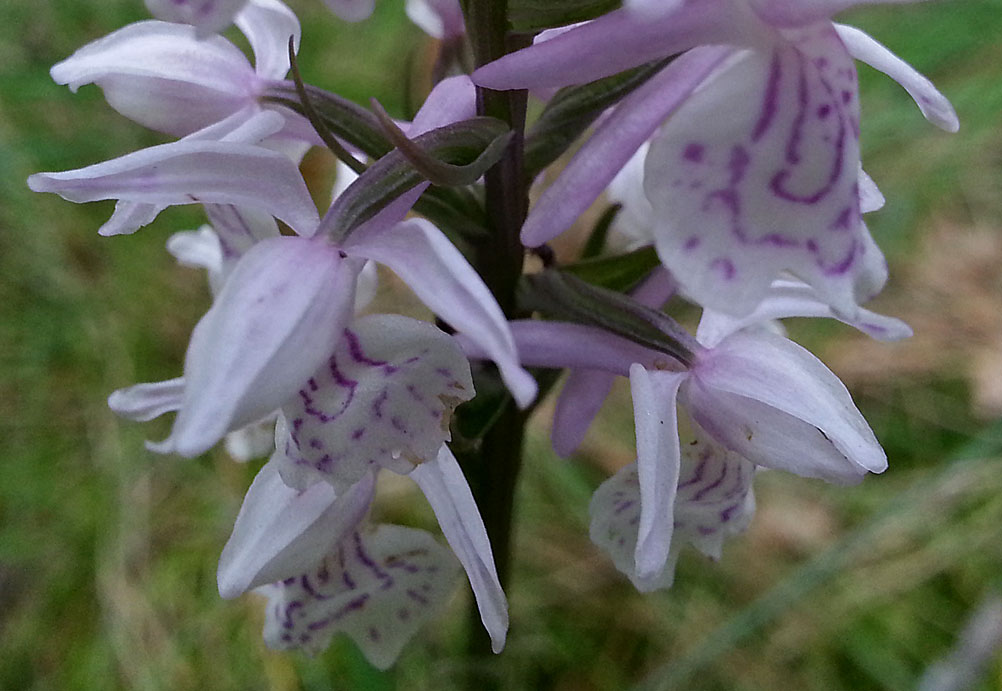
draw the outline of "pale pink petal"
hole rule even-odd
[[[248,491],[236,520],[232,533],[222,552],[217,573],[217,582],[220,595],[227,599],[234,598],[253,588],[303,574],[316,568],[337,545],[352,534],[366,513],[373,497],[375,479],[373,474],[368,474],[341,496],[336,496],[333,488],[325,483],[318,483],[302,491],[290,488],[283,483],[274,462],[269,462],[259,472]]]
[[[726,338],[716,347],[700,353],[683,392],[690,415],[716,440],[758,465],[781,468],[798,474],[841,482],[857,481],[867,472],[883,472],[887,466],[886,456],[842,382],[808,351],[783,337],[760,331],[755,333],[739,332]]]
[[[275,438],[276,414],[270,414],[263,419],[231,432],[224,437],[224,447],[228,455],[235,461],[239,463],[244,463],[257,459],[267,457],[275,451]]]
[[[374,528],[353,533],[317,566],[301,576],[263,587],[258,591],[268,596],[264,637],[268,647],[279,649],[302,649],[314,655],[326,648],[335,633],[345,633],[353,639],[369,662],[378,668],[385,669],[392,665],[408,641],[445,605],[454,586],[458,567],[452,554],[425,531],[393,525],[379,525]]]
[[[157,18],[172,22],[194,25],[200,38],[204,40],[212,33],[220,32],[231,24],[235,16],[248,0],[145,0],[147,8]]]
[[[797,281],[777,280],[772,284],[768,296],[748,315],[740,317],[710,310],[704,310],[696,335],[698,341],[704,346],[712,347],[731,334],[770,320],[794,317],[818,317],[838,319],[879,341],[895,341],[910,337],[913,333],[910,327],[900,320],[882,315],[860,308],[852,319],[838,314],[827,304],[819,298],[816,291],[806,284]]]
[[[520,406],[527,406],[536,395],[536,383],[519,362],[517,349],[506,319],[490,291],[460,252],[440,230],[425,219],[415,219],[398,224],[378,234],[366,233],[362,238],[352,234],[344,249],[351,254],[367,258],[388,266],[438,315],[454,328],[482,347],[498,366],[503,379]]]
[[[683,372],[648,371],[639,363],[630,367],[630,380],[634,408],[638,474],[640,486],[640,508],[637,543],[635,553],[637,582],[653,587],[659,582],[667,564],[672,537],[674,504],[679,475],[680,453],[676,407],[676,400],[679,387],[689,375]]]
[[[181,405],[184,386],[184,378],[176,378],[166,381],[138,384],[114,391],[109,397],[107,402],[110,409],[117,414],[128,419],[141,422],[151,420],[164,414],[178,410]]]
[[[290,37],[294,42],[294,49],[298,52],[301,33],[300,25],[297,17],[286,5],[278,0],[249,0],[241,12],[236,16],[235,23],[248,39],[255,56],[255,72],[262,79],[283,79],[290,68],[288,49]]]
[[[462,36],[465,31],[465,24],[461,8],[458,0],[406,0],[405,10],[409,18],[424,31],[431,36],[438,39],[448,39]]]
[[[195,327],[186,356],[184,404],[177,417],[170,438],[159,448],[193,456],[206,451],[227,432],[257,420],[285,404],[328,357],[331,345],[340,337],[351,311],[356,274],[360,267],[323,241],[289,237],[264,240],[253,247],[236,265],[210,310]]]
[[[548,241],[570,226],[599,196],[638,149],[673,111],[680,107],[698,86],[732,51],[727,48],[713,47],[694,49],[676,60],[623,100],[581,148],[553,184],[546,190],[530,212],[521,232],[522,242],[532,248]]]
[[[342,19],[349,22],[358,22],[366,19],[372,14],[375,4],[375,0],[324,0],[325,3],[332,12]]]
[[[150,223],[167,207],[163,205],[118,200],[112,215],[98,230],[98,234],[102,236],[111,236],[129,234]]]
[[[689,99],[665,125],[647,157],[645,189],[654,209],[658,253],[688,295],[703,306],[738,315],[751,311],[764,298],[773,279],[786,270],[812,285],[836,310],[850,315],[878,280],[869,274],[875,265],[866,259],[868,235],[862,223],[858,187],[858,97],[854,63],[829,23],[804,29],[792,43],[777,43],[771,51],[748,52]]]
[[[761,42],[764,30],[754,22],[735,20],[733,4],[722,0],[699,0],[688,2],[678,10],[652,19],[624,9],[612,12],[504,57],[477,69],[472,76],[475,83],[493,89],[556,87],[589,82],[658,59],[702,45],[725,43],[740,44]]]
[[[383,467],[405,475],[420,464],[435,460],[443,443],[450,438],[449,421],[454,408],[475,395],[469,363],[451,337],[429,323],[398,315],[379,314],[363,317],[350,324],[332,352],[308,379],[299,379],[299,392],[282,407],[289,431],[282,473],[289,483],[299,487],[322,479],[340,491],[356,482],[366,473]]]
[[[419,466],[411,475],[422,490],[432,507],[447,540],[466,571],[479,608],[482,623],[491,637],[493,652],[499,653],[504,647],[508,624],[507,601],[498,577],[490,544],[484,524],[467,482],[454,456],[446,445],[442,445],[436,460]]]
[[[886,74],[899,83],[913,98],[923,114],[930,122],[948,132],[956,132],[959,128],[959,121],[952,105],[935,87],[929,80],[879,42],[857,28],[845,25],[835,24],[835,28],[851,56]]]
[[[561,457],[568,457],[580,446],[590,425],[600,410],[613,385],[616,375],[601,370],[577,369],[571,371],[566,380],[556,403],[551,436],[553,449]]]
[[[155,21],[145,21],[129,25],[83,47],[51,69],[52,79],[76,91],[82,84],[95,83],[101,87],[109,104],[125,116],[149,128],[175,135],[184,135],[221,120],[254,101],[258,83],[253,69],[241,51],[225,39],[217,36],[199,40],[191,26]]]
[[[858,179],[861,213],[869,213],[878,210],[884,206],[886,201],[873,179],[860,167]]]
[[[195,231],[182,231],[172,234],[166,242],[166,249],[177,261],[181,266],[204,269],[211,275],[220,275],[223,269],[223,253],[219,238],[214,230],[209,226],[204,226],[200,229]]]

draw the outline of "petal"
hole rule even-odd
[[[247,38],[254,52],[256,74],[262,79],[283,79],[290,68],[288,49],[290,36],[294,41],[294,49],[298,52],[301,34],[300,24],[295,14],[283,3],[278,0],[250,0],[236,17],[235,23]]]
[[[37,192],[55,192],[67,200],[79,203],[107,199],[116,199],[162,206],[197,203],[233,204],[263,210],[284,221],[303,235],[313,234],[318,222],[315,207],[297,167],[284,156],[258,146],[230,142],[182,140],[137,151],[115,159],[76,170],[54,173],[40,173],[28,177],[29,188]]]
[[[210,310],[195,327],[186,357],[184,403],[164,448],[190,457],[206,451],[227,432],[257,420],[285,404],[329,355],[331,345],[341,335],[352,306],[357,267],[341,258],[338,250],[320,241],[285,236],[259,242],[237,264]]]
[[[358,22],[366,19],[372,14],[376,0],[324,0],[325,3],[332,12],[342,19],[349,22]]]
[[[878,210],[884,206],[886,201],[873,179],[860,167],[858,180],[861,212],[866,213]]]
[[[673,584],[678,547],[673,544],[662,572],[657,578],[638,578],[635,557],[641,508],[640,495],[640,483],[636,463],[631,463],[599,486],[589,503],[590,527],[589,533],[591,541],[607,553],[618,570],[628,576],[638,591],[645,592],[668,588]]]
[[[405,10],[408,16],[412,21],[433,38],[446,39],[462,36],[465,32],[465,24],[461,8],[458,0],[406,0]]]
[[[181,231],[173,234],[167,239],[166,250],[183,266],[205,269],[211,274],[220,274],[223,267],[223,254],[219,238],[210,226],[204,226],[196,231]]]
[[[751,35],[760,31],[755,25],[735,19],[733,5],[717,0],[699,0],[686,3],[678,11],[651,18],[624,9],[612,12],[524,49],[507,55],[476,70],[471,77],[479,85],[498,90],[524,88],[558,87],[589,82],[658,59],[702,45],[721,43],[743,43],[757,39]]]
[[[864,255],[869,236],[862,224],[857,181],[859,168],[857,87],[854,64],[830,25],[816,25],[800,33],[797,42],[777,44],[770,52],[748,52],[699,91],[666,123],[647,157],[645,187],[657,221],[656,233],[658,254],[689,295],[702,306],[739,315],[749,312],[764,298],[773,279],[786,270],[809,283],[837,310],[851,315],[865,286],[874,282]]]
[[[570,226],[597,198],[638,149],[651,135],[668,115],[679,107],[705,79],[731,52],[727,47],[695,48],[677,59],[623,100],[581,148],[557,179],[544,193],[527,218],[521,233],[523,244],[533,247],[548,241]]]
[[[645,141],[609,183],[606,192],[608,199],[621,207],[615,217],[612,227],[616,233],[621,234],[625,240],[625,249],[630,250],[654,244],[653,225],[653,209],[646,196],[643,185],[643,177],[646,157],[649,150],[649,143]]]
[[[640,508],[637,543],[635,553],[637,581],[653,588],[661,579],[667,563],[672,539],[674,504],[679,475],[680,454],[676,405],[676,400],[679,387],[687,377],[689,373],[649,371],[638,363],[630,367],[630,379],[635,418],[638,474],[640,487]]]
[[[234,598],[253,588],[302,574],[316,568],[337,545],[351,534],[367,512],[373,496],[375,481],[373,474],[368,474],[341,496],[335,496],[334,489],[325,483],[318,483],[302,491],[292,489],[283,483],[274,462],[269,462],[259,472],[248,491],[236,520],[233,531],[222,552],[217,573],[217,581],[220,594],[225,599]]]
[[[571,371],[557,399],[551,435],[553,449],[561,457],[568,457],[580,446],[591,423],[599,412],[615,381],[615,375],[601,370],[579,369]]]
[[[362,238],[352,234],[345,248],[350,254],[367,258],[385,265],[391,269],[439,316],[482,348],[498,366],[503,380],[520,406],[525,408],[536,395],[536,382],[520,365],[514,340],[504,315],[487,286],[459,251],[439,229],[425,219],[414,219],[399,224],[377,234],[367,232]]]
[[[110,236],[130,234],[150,223],[167,207],[163,205],[137,202],[131,202],[118,200],[112,215],[98,230],[98,234],[102,236]]]
[[[266,645],[278,649],[300,648],[314,654],[326,648],[335,633],[344,632],[353,639],[370,663],[384,670],[395,661],[403,647],[432,616],[445,605],[455,582],[457,564],[450,552],[425,531],[393,525],[380,525],[373,529],[353,533],[317,567],[302,575],[261,589],[269,597],[264,634]]]
[[[697,425],[695,439],[683,446],[681,467],[675,503],[673,540],[676,544],[687,542],[712,559],[720,559],[724,538],[744,532],[754,515],[755,503],[752,487],[755,471],[754,464],[713,441]]]
[[[124,116],[152,129],[174,135],[184,135],[221,120],[254,100],[258,85],[253,70],[242,52],[224,38],[214,36],[199,40],[190,26],[157,21],[145,21],[129,25],[83,47],[51,69],[51,76],[58,84],[67,84],[74,92],[83,84],[95,83],[101,87],[109,104]]]
[[[684,4],[685,0],[623,0],[623,7],[629,11],[635,13],[639,16],[650,18],[654,18],[676,10]]]
[[[887,467],[886,456],[841,381],[808,351],[789,340],[766,332],[738,332],[699,356],[685,391],[690,414],[717,441],[757,464],[789,470],[798,474],[841,482],[857,480],[868,472],[882,472]]]
[[[108,398],[108,406],[115,413],[130,420],[141,422],[151,420],[166,413],[178,410],[181,405],[184,383],[183,377],[159,382],[137,384],[126,388],[114,391]]]
[[[275,438],[276,414],[266,416],[263,420],[250,424],[227,434],[224,438],[224,446],[227,453],[236,462],[243,463],[268,456],[275,451]]]
[[[952,105],[935,87],[929,80],[879,42],[857,28],[845,25],[835,24],[835,28],[851,56],[886,74],[899,83],[913,98],[923,114],[931,123],[948,132],[956,132],[959,128],[959,121]]]
[[[703,346],[712,347],[731,334],[770,320],[794,317],[820,317],[837,319],[880,341],[895,341],[910,337],[913,332],[907,324],[900,320],[878,314],[860,307],[853,319],[838,315],[829,305],[822,301],[812,287],[798,281],[778,280],[773,282],[768,295],[751,313],[743,317],[736,317],[720,312],[704,310],[697,332],[697,339]]]
[[[789,0],[749,0],[749,4],[760,18],[771,25],[778,27],[798,27],[829,18],[835,14],[856,5],[881,4],[901,4],[918,2],[922,0],[797,0],[793,3]]]
[[[435,461],[421,465],[411,475],[429,501],[447,540],[466,571],[477,602],[483,624],[492,639],[492,652],[499,653],[504,647],[508,624],[507,601],[498,577],[490,544],[484,524],[467,482],[455,458],[447,446],[443,445]]]
[[[200,38],[204,39],[211,34],[221,31],[230,25],[247,0],[145,0],[147,8],[155,16],[166,21],[194,25]]]
[[[217,236],[225,265],[231,265],[258,242],[270,238],[279,237],[280,233],[276,223],[271,215],[260,210],[247,207],[240,207],[232,205],[206,204],[204,210]]]
[[[443,443],[449,439],[449,421],[453,408],[474,396],[473,382],[468,361],[452,338],[431,324],[406,317],[380,314],[359,318],[346,328],[333,353],[307,380],[300,380],[300,392],[283,407],[292,446],[284,450],[292,467],[283,468],[283,476],[296,487],[323,479],[340,491],[358,481],[367,472],[383,467],[405,475],[418,465],[436,458]]]

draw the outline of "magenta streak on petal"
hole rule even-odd
[[[350,354],[355,361],[362,364],[373,366],[383,366],[389,364],[384,360],[375,360],[367,357],[356,334],[349,329],[345,329],[344,337],[348,344]]]
[[[770,66],[770,70],[760,116],[752,134],[752,141],[757,142],[766,132],[774,119],[778,106],[778,96],[779,86],[782,70],[778,54],[774,52]]]
[[[694,142],[687,145],[683,153],[683,158],[687,161],[695,163],[700,163],[703,159],[705,151],[705,147],[701,144]]]
[[[325,600],[330,598],[330,595],[324,595],[316,591],[310,582],[307,574],[303,574],[300,579],[300,585],[310,596],[317,600]]]
[[[727,473],[727,463],[721,463],[721,472],[718,478],[708,485],[704,487],[692,497],[692,501],[700,501],[705,498],[707,494],[708,494],[721,485],[726,477]]]
[[[335,385],[348,390],[346,399],[339,410],[332,414],[326,414],[321,410],[314,407],[314,398],[305,390],[300,390],[299,395],[303,402],[304,412],[324,423],[328,423],[340,417],[350,405],[358,385],[357,381],[345,377],[338,368],[335,355],[330,357],[329,366]],[[293,421],[293,428],[295,434],[302,425],[302,420],[298,419]],[[310,385],[311,391],[318,390]],[[315,386],[315,381],[310,380]]]
[[[695,470],[693,476],[689,479],[679,484],[677,489],[679,490],[702,481],[703,476],[708,459],[704,457],[700,461]]]
[[[338,621],[348,614],[363,609],[370,597],[369,593],[364,593],[349,602],[330,616],[326,622]],[[314,622],[318,624],[321,622]]]
[[[355,555],[361,564],[370,570],[379,580],[391,579],[389,575],[380,569],[377,563],[371,559],[365,551],[362,542],[361,537],[358,533],[354,533],[353,538],[355,549]]]

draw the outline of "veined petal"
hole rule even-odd
[[[358,22],[366,19],[372,14],[375,4],[375,0],[324,0],[325,3],[332,12],[342,19],[349,22]]]
[[[243,502],[231,535],[222,552],[217,573],[217,581],[220,594],[225,599],[234,598],[253,588],[304,574],[314,569],[344,540],[353,533],[368,510],[374,493],[375,477],[371,472],[339,497],[327,483],[317,483],[304,490],[294,490],[283,483],[275,464],[273,460],[264,466],[255,478]]]
[[[766,293],[773,279],[786,270],[809,283],[838,311],[851,314],[875,280],[869,275],[872,265],[864,259],[869,236],[862,223],[857,181],[859,168],[857,84],[853,62],[830,24],[817,24],[799,33],[796,42],[777,43],[771,51],[749,52],[691,97],[665,125],[647,157],[645,188],[654,209],[658,253],[685,291],[701,305],[738,315],[751,311]]]
[[[79,203],[107,199],[117,199],[161,206],[196,203],[234,204],[263,210],[286,222],[303,236],[314,234],[318,221],[315,207],[297,167],[284,156],[259,146],[231,142],[182,140],[137,151],[121,157],[72,171],[34,174],[28,178],[29,187],[36,192],[55,192],[67,200]]]
[[[524,49],[507,55],[476,70],[471,77],[479,85],[498,90],[524,88],[558,87],[589,82],[696,46],[722,43],[743,44],[762,42],[761,29],[757,23],[740,16],[741,5],[720,0],[690,0],[676,11],[650,18],[625,9],[614,11]]]
[[[301,34],[300,23],[292,10],[279,0],[250,0],[235,18],[235,23],[248,39],[255,56],[255,72],[262,79],[283,79],[290,68],[288,50],[289,38],[293,38],[295,51],[298,52]]]
[[[299,487],[323,479],[340,491],[358,481],[366,473],[383,467],[405,475],[420,464],[435,460],[443,443],[450,438],[449,421],[453,408],[475,395],[469,363],[451,337],[431,324],[406,317],[380,314],[359,318],[346,328],[331,356],[307,379],[301,380],[299,393],[282,407],[290,429],[282,472],[288,483]]]
[[[866,472],[880,473],[887,468],[886,456],[841,381],[816,358],[803,348],[783,337],[761,331],[753,334],[742,332],[729,336],[716,347],[700,354],[683,391],[689,413],[714,439],[758,465],[783,469],[809,477],[819,477],[838,482],[850,482],[861,479]]]
[[[630,367],[630,381],[634,408],[638,474],[640,486],[640,509],[635,559],[637,580],[645,585],[658,583],[667,563],[672,537],[674,504],[679,475],[680,453],[676,407],[676,400],[679,387],[688,376],[688,372],[647,371],[640,363]]]
[[[498,577],[490,544],[483,521],[462,471],[447,445],[443,444],[435,461],[421,465],[411,475],[429,501],[447,540],[466,571],[478,605],[482,622],[491,638],[493,652],[499,653],[504,647],[508,625],[507,601]]]
[[[533,247],[548,241],[570,226],[597,198],[638,149],[651,135],[671,112],[679,108],[700,84],[732,51],[723,47],[704,47],[691,50],[671,63],[617,106],[576,154],[554,183],[546,190],[527,218],[521,233],[523,244]]]
[[[352,638],[370,663],[384,670],[395,661],[403,647],[446,602],[455,582],[458,566],[452,554],[425,531],[393,525],[380,525],[372,529],[353,533],[317,567],[297,579],[293,578],[260,589],[269,598],[264,633],[266,645],[278,649],[300,648],[314,654],[326,648],[335,633],[343,632]]]
[[[773,282],[768,295],[751,313],[743,317],[736,317],[720,312],[704,310],[696,335],[698,341],[704,346],[712,347],[731,334],[741,330],[770,320],[794,317],[820,317],[837,319],[880,341],[895,341],[910,337],[913,332],[907,324],[900,320],[875,313],[861,307],[851,319],[834,312],[830,305],[821,300],[814,289],[806,284],[796,281],[778,280]]]
[[[129,25],[83,47],[51,69],[51,76],[58,84],[66,84],[75,92],[82,84],[95,83],[101,87],[109,104],[123,115],[149,128],[175,135],[184,135],[223,119],[254,100],[258,84],[253,69],[241,51],[225,39],[215,36],[199,40],[190,26],[157,21],[144,21]],[[163,4],[174,6],[172,1]]]
[[[601,370],[579,369],[571,371],[566,380],[556,403],[551,436],[553,449],[560,457],[566,457],[573,453],[581,444],[590,425],[601,408],[615,381],[615,375]]]
[[[211,34],[221,31],[230,25],[247,0],[145,0],[147,8],[155,16],[166,21],[192,25],[196,28],[198,36],[204,40]]]
[[[168,207],[162,205],[118,200],[112,215],[98,230],[98,234],[102,236],[113,236],[133,233],[140,228],[153,222],[159,214]]]
[[[833,24],[851,56],[886,74],[899,83],[913,98],[923,114],[931,123],[948,132],[956,132],[959,128],[959,121],[952,105],[935,87],[932,82],[880,43],[864,32],[852,26]]]
[[[366,233],[363,237],[351,236],[344,248],[351,254],[368,258],[388,266],[439,316],[484,349],[498,366],[503,379],[519,405],[525,408],[536,395],[536,381],[520,366],[517,350],[506,319],[490,291],[459,251],[437,227],[423,219],[414,219],[399,224],[378,234]]]
[[[177,378],[165,381],[139,384],[114,391],[108,398],[108,406],[114,413],[131,420],[141,422],[151,420],[164,414],[178,410],[181,406],[184,384],[184,378]]]
[[[271,238],[279,237],[280,233],[276,223],[271,215],[260,210],[247,207],[240,207],[232,205],[206,204],[204,210],[217,236],[224,265],[232,264],[258,242]]]
[[[204,452],[229,431],[255,421],[286,403],[329,355],[331,345],[339,338],[352,308],[356,275],[359,267],[322,241],[282,236],[257,243],[237,264],[210,310],[195,327],[186,357],[184,404],[174,424],[172,434],[161,448],[192,456]]]

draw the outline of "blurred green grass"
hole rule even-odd
[[[1002,561],[1002,434],[971,401],[979,380],[994,372],[966,371],[963,364],[1002,344],[996,322],[956,326],[955,315],[975,302],[1002,314],[1002,290],[997,273],[956,295],[950,275],[933,284],[942,255],[957,255],[956,268],[998,257],[961,254],[966,237],[997,237],[1002,225],[1002,41],[1002,6],[995,0],[866,9],[848,16],[933,79],[959,109],[963,130],[952,137],[930,128],[898,85],[862,66],[864,162],[888,198],[888,206],[867,219],[891,261],[892,285],[879,304],[924,326],[911,343],[873,349],[840,325],[795,324],[792,331],[844,376],[889,452],[891,469],[856,488],[841,488],[767,472],[757,481],[758,513],[749,534],[729,544],[719,565],[685,553],[672,591],[641,597],[587,540],[587,498],[609,470],[631,459],[632,420],[621,389],[575,462],[555,460],[545,439],[545,409],[531,441],[520,497],[515,581],[510,589],[513,623],[507,651],[488,665],[509,689],[624,689],[693,667],[686,689],[896,689],[912,687],[925,668],[948,651],[971,608],[999,584]],[[141,442],[166,435],[166,423],[122,424],[103,405],[109,391],[130,383],[171,377],[180,371],[188,333],[209,301],[200,274],[176,267],[162,247],[168,233],[203,222],[195,209],[172,209],[136,236],[105,239],[94,234],[112,204],[75,205],[28,191],[23,181],[31,172],[79,167],[163,140],[111,112],[93,86],[73,95],[49,81],[47,68],[85,43],[144,16],[139,0],[56,0],[0,5],[0,344],[0,641],[0,689],[438,689],[455,687],[467,662],[462,659],[465,594],[410,647],[392,672],[376,673],[344,639],[318,659],[271,653],[260,643],[261,604],[251,597],[224,603],[215,592],[215,563],[256,466],[237,466],[218,451],[191,462],[148,454]],[[381,2],[376,18],[358,26],[340,24],[312,0],[293,3],[304,23],[302,68],[308,80],[363,102],[373,95],[399,116],[410,110],[402,92],[412,58],[420,64],[428,46],[394,0]],[[397,520],[429,524],[429,515],[400,488],[399,499],[383,509]],[[1002,672],[997,657],[979,689],[1002,689]],[[888,358],[884,370],[863,366],[880,357]]]

